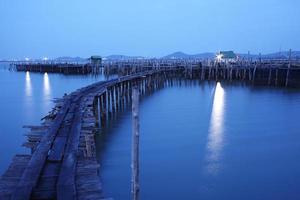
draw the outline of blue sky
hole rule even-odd
[[[300,27],[299,23],[300,17],[300,0],[294,0],[172,0],[71,0],[0,0],[0,58],[8,58],[74,56],[88,57],[93,54],[100,55],[120,54],[150,56],[162,56],[177,51],[183,51],[187,53],[214,52],[221,50],[234,50],[238,52],[268,53],[291,48],[295,50],[300,49]]]

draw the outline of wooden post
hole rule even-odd
[[[254,83],[256,75],[256,73],[257,65],[255,65],[253,72],[252,79],[253,84]]]
[[[248,73],[249,77],[249,81],[253,80],[252,79],[251,72],[251,68],[249,68],[248,71],[249,75]]]
[[[115,98],[116,108],[116,112],[120,111],[119,110],[119,85],[118,83],[115,87]]]
[[[108,116],[110,119],[111,115],[111,92],[109,88],[107,88],[107,93],[106,91],[107,95],[107,110]]]
[[[276,71],[275,82],[276,87],[278,83],[278,68],[276,68]]]
[[[132,171],[132,186],[131,191],[133,200],[138,200],[139,198],[139,133],[140,129],[139,120],[139,91],[137,87],[134,87],[132,91],[132,141],[132,161],[131,165]]]
[[[269,70],[268,83],[269,86],[271,83],[272,69],[270,66]]]
[[[261,67],[262,60],[261,53],[259,53],[259,63]]]
[[[104,127],[105,121],[104,117],[103,116],[104,107],[103,104],[103,95],[100,95],[99,97],[99,101],[100,115],[100,119],[99,117],[101,124],[100,128],[101,127]]]
[[[106,103],[107,105],[106,100],[106,93],[103,93],[102,96],[103,107],[102,110],[103,115],[101,115],[103,121],[106,123],[107,117],[107,108],[105,107],[107,107]]]
[[[98,121],[99,127],[103,126],[102,125],[101,118],[100,101],[101,100],[99,95],[97,98],[97,107]]]
[[[287,71],[286,78],[285,86],[287,87],[288,86],[289,76],[291,64],[291,48],[289,51],[289,60],[288,67]]]
[[[115,105],[115,86],[112,86],[111,89],[111,97],[112,111],[112,115],[116,114],[115,113],[116,108]]]
[[[248,55],[247,62],[248,62],[247,64],[249,67],[250,63],[250,51],[248,51]]]
[[[202,65],[201,68],[201,79],[203,82],[205,74],[203,73],[205,73],[204,69],[204,65]]]

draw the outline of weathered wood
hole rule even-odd
[[[29,199],[32,191],[33,189],[36,185],[40,174],[45,162],[48,152],[55,137],[55,134],[58,130],[66,114],[69,109],[69,104],[71,103],[67,101],[64,107],[56,117],[55,121],[50,129],[42,139],[26,168],[17,186],[16,190],[13,194],[12,199],[18,200],[25,199]]]
[[[139,192],[140,188],[139,181],[139,130],[140,127],[139,122],[139,92],[137,87],[136,86],[133,88],[132,95],[132,144],[132,159],[131,163],[132,169],[132,186],[131,190],[132,194],[132,199],[134,200],[138,200],[139,198]]]
[[[13,158],[12,162],[9,167],[5,172],[0,179],[0,199],[2,200],[11,199],[11,196],[15,189],[15,187],[18,183],[23,173],[27,166],[29,161],[30,161],[31,157],[30,155],[17,155]]]
[[[77,160],[77,152],[79,141],[79,140],[81,125],[80,121],[81,117],[81,113],[79,108],[77,107],[75,110],[75,115],[73,121],[71,130],[70,130],[66,153],[65,154],[59,175],[57,186],[57,198],[58,200],[62,199],[76,199],[75,177],[76,164]]]
[[[67,137],[56,137],[54,142],[53,145],[52,150],[51,148],[50,152],[48,156],[48,160],[50,161],[57,162],[62,160],[65,147],[66,141],[67,141]]]

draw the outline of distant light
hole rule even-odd
[[[222,58],[224,56],[222,54],[218,54],[216,57],[219,62]]]
[[[49,58],[45,57],[42,59],[45,61],[49,60]]]
[[[25,61],[29,61],[30,60],[27,56],[25,59]]]

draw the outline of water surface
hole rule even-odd
[[[290,90],[279,88],[248,87],[239,85],[220,83],[205,83],[186,86],[165,88],[142,100],[140,107],[141,127],[141,163],[140,167],[141,185],[141,199],[276,199],[300,199],[300,194],[298,190],[300,183],[300,125],[298,121],[300,110],[300,92],[296,90]],[[103,79],[103,77],[79,76],[66,76],[58,74],[47,74],[15,72],[10,72],[6,69],[0,67],[0,89],[1,93],[0,114],[0,134],[2,141],[0,147],[0,174],[2,174],[15,154],[29,152],[20,145],[25,141],[23,125],[28,124],[32,125],[39,124],[42,117],[50,111],[54,104],[51,100],[56,97],[60,97],[81,87]],[[124,111],[108,128],[102,135],[97,137],[97,147],[98,157],[101,164],[101,175],[105,195],[117,199],[130,199],[130,184],[131,126],[131,111]]]
[[[67,76],[60,74],[56,74],[20,72],[14,72],[8,71],[8,63],[0,63],[0,90],[1,94],[0,103],[0,136],[1,140],[0,151],[0,174],[2,174],[8,166],[14,155],[18,153],[26,153],[30,151],[20,145],[26,141],[24,135],[28,130],[22,128],[23,125],[40,125],[40,119],[48,113],[52,108],[54,106],[53,99],[62,97],[65,93],[69,93],[77,89],[100,80],[104,80],[104,76],[97,76],[97,77],[81,75],[71,75]]]
[[[299,187],[300,183],[300,125],[299,121],[300,105],[300,92],[295,90],[255,87],[221,83],[204,83],[200,85],[176,86],[158,91],[151,96],[144,99],[140,106],[140,123],[141,127],[140,144],[140,171],[141,199],[201,199],[205,200],[222,199],[247,199],[251,200],[256,199],[300,199]],[[117,120],[102,135],[97,137],[98,155],[101,165],[101,175],[105,196],[117,199],[130,199],[131,171],[130,167],[131,155],[131,113],[128,111],[121,114]]]

